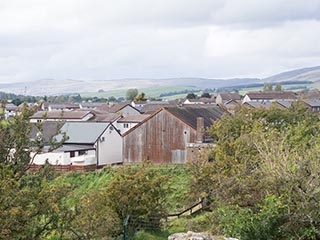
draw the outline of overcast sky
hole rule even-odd
[[[112,0],[0,0],[0,83],[15,81],[28,81],[46,78],[95,80],[130,78],[156,78],[189,77],[224,78],[237,77],[263,77],[283,71],[303,67],[320,65],[320,0]]]

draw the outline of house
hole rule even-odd
[[[250,92],[246,94],[243,100],[243,103],[252,101],[263,102],[267,101],[288,100],[296,100],[297,98],[296,94],[294,92],[286,91],[267,91],[261,92]]]
[[[62,103],[52,103],[44,102],[43,104],[42,102],[41,109],[44,111],[52,111],[59,110],[68,111],[75,110],[80,108],[79,104],[73,103],[64,102]]]
[[[94,117],[90,119],[90,121],[95,122],[103,122],[114,123],[118,120],[122,118],[122,116],[116,113],[107,113],[99,111],[93,110],[91,110],[92,114],[93,112],[95,116]]]
[[[7,103],[6,105],[5,103],[4,110],[4,115],[5,119],[7,119],[15,116],[18,109],[18,106],[15,105],[11,103]]]
[[[150,114],[140,114],[136,115],[129,115],[125,117],[122,117],[116,120],[114,124],[121,134],[123,134],[150,116]]]
[[[272,107],[274,108],[278,108],[283,109],[287,107],[285,107],[277,102],[277,101],[270,102],[270,101],[263,102],[253,101],[247,101],[249,102],[245,102],[244,101],[243,106],[256,109],[262,108],[269,109]]]
[[[151,102],[153,103],[148,103],[144,105],[140,111],[142,112],[140,113],[147,114],[151,114],[159,110],[160,108],[165,107],[173,107],[178,105],[176,104],[175,104],[168,102],[162,101],[164,102],[155,103]]]
[[[79,105],[80,109],[95,109],[102,106],[103,105],[107,103],[97,102],[81,102]]]
[[[211,126],[212,121],[219,119],[225,111],[217,106],[204,107],[198,106],[192,107],[163,107],[148,117],[128,131],[123,134],[123,163],[135,163],[140,162],[143,160],[149,160],[155,163],[186,163],[186,147],[191,143],[200,142],[206,137],[203,131],[205,127]],[[199,126],[197,127],[197,118],[203,118],[203,127]]]
[[[122,102],[124,103],[117,103],[113,105],[109,106],[110,105],[105,104],[101,106],[96,108],[97,111],[108,113],[116,113],[123,116],[134,115],[140,114],[140,112],[139,110],[135,108],[127,102]]]
[[[202,101],[204,100],[196,99],[186,99],[183,103],[183,105],[187,105],[200,104],[206,104]]]
[[[55,136],[59,133],[58,132],[64,124],[64,122],[52,121],[44,121],[46,122],[36,123],[31,123],[31,127],[30,136],[31,141],[40,140],[44,142],[42,143],[49,144],[50,144],[50,142],[54,136]]]
[[[303,91],[298,93],[299,97],[299,99],[303,99],[303,100],[307,99],[314,100],[320,100],[320,91],[317,89],[309,91]]]
[[[303,101],[303,102],[309,110],[310,108],[310,110],[315,113],[319,113],[320,111],[320,100],[312,99],[314,100],[310,99],[306,99],[304,100]]]
[[[84,169],[88,169],[92,170],[105,165],[118,164],[122,163],[122,138],[120,134],[111,123],[95,122],[66,122],[61,129],[61,132],[66,135],[67,139],[60,148],[57,149],[52,152],[45,152],[36,156],[33,161],[33,165],[42,165],[47,159],[50,164],[55,166],[64,167],[64,169],[69,169],[82,167]],[[63,135],[59,134],[56,138],[58,142],[63,140]]]
[[[216,104],[223,104],[231,100],[235,100],[237,101],[241,100],[241,96],[237,93],[219,93],[216,97]]]
[[[232,114],[234,114],[236,110],[240,108],[242,103],[241,100],[230,100],[226,102],[222,104],[221,103],[221,107],[223,107],[229,112]]]
[[[296,100],[277,100],[276,102],[280,105],[284,107],[282,108],[287,108],[291,107],[294,102],[296,102]]]
[[[87,121],[93,118],[94,114],[90,111],[89,110],[83,111],[78,110],[72,111],[52,110],[54,111],[39,111],[34,114],[30,117],[30,122],[34,122],[53,121]]]

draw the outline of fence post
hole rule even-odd
[[[123,235],[123,239],[126,240],[126,232],[128,223],[130,216],[131,215],[127,215],[124,221],[123,226],[123,231],[124,231]]]

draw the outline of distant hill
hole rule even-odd
[[[320,66],[305,68],[284,72],[264,79],[254,78],[213,79],[203,78],[179,78],[157,79],[125,79],[103,80],[95,80],[89,81],[73,79],[59,80],[49,79],[45,79],[29,82],[27,82],[0,84],[0,91],[9,93],[33,95],[35,96],[68,94],[73,93],[96,92],[100,91],[125,90],[129,88],[138,88],[138,89],[163,87],[184,86],[204,89],[207,88],[221,88],[237,86],[249,86],[253,84],[260,84],[266,82],[276,82],[299,81],[309,81],[316,82],[320,81]]]
[[[291,81],[310,81],[315,82],[320,81],[320,66],[316,66],[316,67],[305,68],[289,71],[284,72],[267,78],[263,79],[264,82],[272,82]]]

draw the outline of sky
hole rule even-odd
[[[0,0],[0,83],[30,81],[41,79],[66,79],[101,80],[131,78],[164,78],[187,77],[222,78],[245,77],[266,77],[283,71],[320,65],[320,0],[142,0]]]

